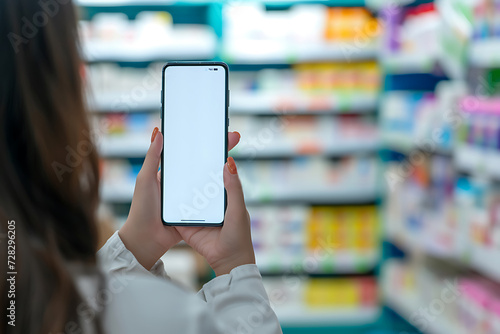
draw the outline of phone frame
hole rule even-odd
[[[161,123],[161,132],[164,136],[164,121],[163,117],[164,111],[164,102],[165,72],[168,66],[220,66],[224,68],[225,74],[225,126],[224,160],[223,164],[225,164],[228,158],[228,132],[229,118],[228,114],[229,102],[229,68],[226,63],[218,61],[169,61],[163,66],[162,71],[161,105],[160,117]],[[164,188],[163,184],[164,174],[164,169],[161,167],[161,205],[160,214],[163,225],[170,226],[208,226],[219,227],[224,225],[225,216],[220,223],[205,223],[201,222],[199,223],[195,222],[191,223],[165,222],[163,218],[164,203],[163,199],[164,197]],[[227,193],[224,186],[224,216],[227,209]],[[161,164],[164,160],[164,152],[162,149],[161,156]]]

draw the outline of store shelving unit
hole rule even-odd
[[[451,249],[443,246],[433,235],[411,235],[406,231],[399,231],[388,233],[387,239],[402,249],[413,254],[419,254],[437,258],[450,261],[455,264],[459,264],[465,268],[471,269],[496,282],[500,282],[500,267],[491,265],[500,259],[500,251],[487,249],[479,246],[475,246],[459,252],[455,249]]]
[[[347,189],[343,188],[337,189],[328,188],[312,189],[307,189],[287,187],[273,191],[258,190],[246,196],[246,201],[249,205],[253,204],[272,203],[295,202],[293,203],[308,202],[318,204],[363,204],[377,201],[381,195],[379,190],[374,187],[353,188]],[[104,184],[101,189],[101,197],[105,202],[116,203],[131,203],[135,182],[130,181],[112,185]]]
[[[410,319],[414,313],[420,306],[415,295],[404,295],[391,292],[390,288],[386,288],[383,294],[388,305],[393,309],[402,317],[406,319]],[[453,333],[456,334],[466,334],[465,330],[461,329],[452,322],[443,317],[437,317],[435,321],[429,322],[426,328],[426,333],[433,334]]]
[[[288,64],[310,62],[360,60],[374,59],[376,55],[376,47],[374,46],[363,48],[356,52],[350,53],[349,50],[357,47],[353,45],[320,44],[304,45],[294,45],[296,46],[286,45],[281,47],[273,45],[272,41],[242,41],[235,45],[228,45],[223,48],[223,57],[232,63],[245,64]]]
[[[174,23],[179,20],[175,12],[187,13],[179,8],[202,8],[204,23],[196,16],[195,24],[200,25],[194,37],[184,38],[188,32],[178,31],[178,39],[173,39],[168,45],[118,46],[108,43],[97,43],[84,45],[84,55],[90,64],[115,63],[132,67],[141,67],[152,62],[166,61],[170,59],[201,60],[221,59],[228,62],[232,71],[238,71],[240,67],[254,71],[269,68],[288,68],[293,64],[308,62],[345,62],[377,59],[376,46],[366,47],[347,57],[343,45],[327,44],[312,45],[308,48],[292,46],[276,51],[249,44],[247,48],[228,46],[223,44],[222,13],[224,4],[218,1],[110,0],[78,0],[85,17],[86,9],[89,18],[100,12],[126,12],[130,19],[141,10],[172,10]],[[333,118],[343,115],[364,115],[376,117],[378,100],[376,95],[330,95],[314,96],[299,94],[288,95],[249,93],[245,91],[231,90],[230,116],[269,117],[320,115]],[[313,188],[295,187],[285,187],[272,190],[253,191],[245,197],[248,205],[337,205],[378,204],[381,197],[381,190],[378,184],[368,184],[362,187]],[[365,140],[319,140],[313,144],[278,140],[253,155],[246,153],[244,143],[233,152],[233,156],[240,161],[252,159],[262,160],[293,159],[309,156],[327,159],[359,155],[376,157],[380,148],[379,137]],[[380,316],[380,307],[374,307],[348,310],[308,308],[297,304],[289,307],[277,308],[277,312],[286,332],[311,332],[315,329],[320,330],[343,328],[349,332],[359,326],[363,327],[375,322]],[[154,89],[146,92],[139,102],[124,107],[116,102],[119,97],[130,92],[96,92],[88,99],[93,117],[105,117],[112,115],[157,114],[160,108],[160,92]],[[149,147],[149,133],[135,132],[102,136],[98,143],[98,148],[104,159],[141,160]],[[331,272],[308,273],[330,276],[348,277],[353,274],[375,273],[380,262],[380,253],[378,249],[368,254],[349,254],[332,259],[335,270]],[[130,206],[134,188],[134,179],[111,183],[104,179],[101,188],[101,199],[109,205]],[[328,0],[324,1],[263,1],[270,8],[286,8],[299,4],[324,4],[328,6],[364,6],[363,0]],[[283,104],[287,105],[286,112],[276,112],[283,109]],[[265,274],[265,262],[259,265]],[[255,54],[254,49],[267,51]],[[183,17],[181,21],[185,24],[187,19]],[[285,272],[290,268],[282,268]]]
[[[378,140],[340,140],[331,144],[327,144],[319,142],[298,143],[288,140],[277,141],[260,149],[255,152],[250,152],[251,146],[243,143],[232,151],[232,156],[236,158],[281,158],[313,155],[334,156],[376,152],[379,148],[379,144]],[[144,157],[149,147],[149,143],[143,139],[148,137],[146,133],[118,136],[110,136],[102,139],[99,146],[101,155],[105,157],[124,157],[133,158]]]
[[[231,91],[231,114],[236,115],[311,115],[334,114],[371,114],[377,107],[377,97],[364,95],[338,96],[318,97],[302,96],[299,94],[276,94],[254,93]],[[115,111],[118,112],[124,112],[123,108],[116,108],[116,97],[130,92],[125,91],[111,94],[101,94],[92,97],[91,106],[93,112],[100,112],[107,113]],[[159,109],[161,105],[159,93],[155,92],[149,92],[142,99],[140,104],[135,105],[128,109],[130,111],[141,111]],[[279,111],[285,102],[288,108],[285,112]]]
[[[386,213],[384,219],[386,227],[385,238],[391,246],[384,249],[384,259],[397,252],[393,251],[393,246],[405,253],[404,261],[396,261],[414,267],[429,259],[438,259],[443,268],[460,268],[460,274],[451,278],[470,277],[476,275],[494,285],[500,283],[500,267],[494,264],[500,260],[500,249],[488,248],[468,241],[472,236],[457,235],[453,229],[459,229],[457,225],[447,226],[450,230],[434,228],[437,219],[446,219],[443,215],[436,218],[429,208],[434,206],[426,204],[430,207],[419,207],[419,217],[404,217],[407,222],[394,221],[392,216]],[[449,29],[445,24],[456,24],[451,29],[457,36],[444,35],[447,40],[441,42],[445,47],[458,41],[459,46],[455,49],[442,50],[441,57],[425,60],[419,55],[415,55],[415,61],[405,58],[399,62],[394,59],[384,59],[386,74],[389,79],[386,83],[387,95],[393,90],[409,90],[406,80],[393,80],[394,75],[412,76],[423,82],[413,82],[419,91],[426,87],[429,92],[435,92],[436,81],[433,72],[438,71],[441,77],[443,69],[446,76],[440,78],[447,80],[457,80],[461,83],[474,78],[474,69],[496,68],[500,66],[498,52],[500,44],[496,38],[473,41],[471,35],[472,27],[463,27],[463,23],[470,24],[465,18],[449,12],[451,6],[456,8],[457,4],[446,0],[436,0],[436,7],[445,23],[443,30]],[[500,181],[500,174],[497,167],[500,160],[500,156],[497,150],[458,142],[457,138],[460,127],[454,126],[451,146],[441,146],[435,142],[432,150],[428,150],[430,139],[418,140],[410,133],[383,133],[382,144],[387,150],[385,157],[390,161],[398,161],[411,166],[411,157],[420,154],[431,159],[446,159],[453,167],[454,177],[464,175],[475,176],[489,184]],[[415,321],[418,309],[429,305],[421,296],[426,291],[403,292],[393,287],[401,282],[389,281],[387,275],[382,281],[382,288],[385,304],[409,322]],[[462,122],[468,118],[467,113],[476,111],[498,115],[498,98],[465,96],[455,100],[453,108],[460,110],[459,116]],[[440,315],[425,323],[424,333],[435,334],[456,333],[461,334],[469,333],[464,327],[446,315]],[[391,261],[385,261],[382,271],[389,271],[392,265]],[[444,114],[445,108],[438,104],[441,108],[435,111]],[[430,228],[422,232],[419,224]],[[442,124],[434,124],[435,129],[442,129]],[[472,98],[475,104],[463,103]],[[447,56],[446,52],[455,52],[455,55]],[[467,60],[462,63],[462,55]],[[423,160],[415,164],[425,164]],[[474,110],[467,110],[472,105]],[[411,202],[407,205],[417,205]],[[465,45],[465,49],[460,48]]]
[[[277,311],[278,318],[284,323],[294,326],[301,327],[307,330],[307,326],[317,327],[320,326],[331,326],[332,322],[341,326],[348,326],[354,323],[362,326],[376,322],[380,314],[380,308],[368,308],[348,310],[329,309],[313,310],[302,307],[288,307]]]

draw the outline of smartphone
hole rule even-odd
[[[228,111],[229,101],[228,78],[228,66],[222,62],[168,62],[162,69],[162,102],[161,118],[163,139],[164,140],[161,161],[161,213],[163,224],[180,226],[223,226],[227,197],[223,182],[223,170],[227,157]]]

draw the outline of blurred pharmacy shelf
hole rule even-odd
[[[284,94],[259,93],[231,91],[230,114],[267,115],[274,115],[331,114],[356,114],[373,113],[377,107],[377,95],[363,94],[323,95],[312,96],[300,92]],[[131,99],[123,98],[131,95],[132,91],[100,92],[96,92],[89,98],[90,110],[97,112],[116,112],[159,110],[161,106],[160,95],[156,90],[148,90],[138,99]]]
[[[384,288],[383,297],[388,306],[395,311],[402,317],[411,323],[417,311],[423,306],[419,302],[417,296],[410,294],[395,293],[391,287]],[[426,326],[425,333],[427,334],[447,334],[451,333],[456,334],[466,334],[466,331],[447,320],[443,314],[442,316],[434,317],[434,321],[425,321]]]
[[[378,244],[380,238],[378,213],[376,205],[325,206],[292,205],[261,205],[248,207],[251,219],[252,233],[256,262],[264,275],[287,275],[291,273],[309,275],[307,274],[332,275],[367,274],[374,271],[380,259]],[[279,226],[275,221],[280,221]]]
[[[500,152],[495,150],[491,150],[473,145],[461,144],[455,148],[454,160],[458,170],[468,173],[472,175],[477,175],[494,180],[500,180],[500,157]]]
[[[329,187],[324,189],[308,189],[288,187],[275,190],[271,192],[263,189],[257,189],[245,195],[245,200],[248,205],[264,203],[283,202],[303,202],[321,204],[371,203],[376,201],[380,196],[380,191],[375,187],[366,187],[334,188]],[[129,180],[125,180],[121,182],[110,184],[104,183],[101,187],[100,191],[101,199],[106,202],[117,203],[130,203],[132,199],[135,183]]]
[[[261,93],[231,91],[231,98],[230,113],[235,114],[272,114],[276,115],[315,114],[346,113],[344,114],[367,113],[374,112],[377,107],[377,96],[368,94],[332,94],[312,95],[299,92],[283,94]]]
[[[251,142],[243,142],[236,147],[231,151],[231,155],[235,158],[244,158],[248,159],[263,158],[282,158],[309,155],[332,156],[359,154],[365,153],[376,152],[380,146],[377,138],[368,138],[363,140],[355,139],[341,139],[327,143],[317,140],[304,142],[293,140],[280,139],[272,141],[271,144],[254,146]],[[143,158],[149,148],[150,144],[147,140],[150,133],[137,133],[133,134],[106,136],[99,143],[98,148],[101,155],[105,157],[116,157]]]
[[[88,98],[88,102],[90,111],[102,113],[123,112],[150,111],[156,111],[159,113],[161,106],[161,98],[160,94],[157,90],[145,92],[143,96],[141,91],[140,99],[129,98],[133,92],[132,90],[128,92],[127,91],[105,92],[95,93]]]
[[[391,233],[387,236],[395,245],[414,254],[422,254],[438,258],[447,259],[453,261],[479,273],[487,277],[496,282],[500,283],[500,266],[492,265],[500,260],[500,250],[485,247],[477,245],[459,245],[457,241],[454,247],[447,247],[439,240],[437,235],[413,233],[411,235],[407,232],[399,231]]]
[[[320,204],[342,204],[371,203],[376,201],[380,196],[380,191],[375,187],[366,186],[368,187],[335,188],[331,187],[323,189],[312,189],[294,188],[290,187],[279,189],[273,192],[269,192],[265,190],[258,190],[249,194],[248,196],[245,196],[246,203],[250,204],[276,202],[304,202]]]
[[[291,277],[264,277],[264,286],[270,298],[271,304],[283,326],[294,326],[303,327],[310,326],[317,327],[324,326],[361,325],[375,322],[380,315],[381,311],[377,304],[378,296],[375,279],[371,278],[335,279],[336,278],[312,279],[299,275],[294,278],[293,284],[287,280]]]
[[[401,7],[418,4],[419,3],[427,2],[429,1],[413,0],[390,0],[389,4],[392,8],[396,8]],[[366,6],[374,10],[380,10],[387,7],[388,3],[388,1],[386,0],[366,0]]]
[[[331,251],[331,254],[321,254],[315,251],[310,251],[302,258],[298,258],[288,261],[286,257],[280,257],[272,254],[270,255],[256,253],[256,261],[259,268],[264,275],[269,274],[274,274],[287,273],[292,271],[295,273],[320,274],[334,274],[338,275],[347,274],[361,274],[370,272],[376,268],[380,260],[380,254],[376,251]],[[307,262],[317,258],[322,258],[313,268],[307,268],[310,264]]]
[[[500,329],[500,301],[496,292],[498,288],[476,275],[471,275],[443,261],[427,261],[421,262],[417,260],[407,261],[393,259],[387,261],[382,273],[383,278],[382,289],[383,298],[390,307],[416,326],[420,332],[431,334],[457,333],[462,334],[483,332],[498,333]]]
[[[291,64],[307,62],[336,61],[345,61],[345,62],[376,59],[377,50],[375,46],[365,46],[359,47],[355,45],[330,43],[314,44],[309,45],[299,44],[278,44],[274,41],[250,40],[245,41],[243,40],[234,45],[227,45],[223,47],[222,55],[224,60],[232,64]]]
[[[140,6],[163,5],[207,5],[219,3],[223,1],[211,0],[146,0],[142,1],[138,0],[76,0],[76,4],[82,6],[100,6],[104,7],[113,6]],[[264,4],[268,6],[275,6],[286,7],[298,4],[321,4],[331,6],[364,6],[366,0],[249,0],[251,1]]]
[[[381,311],[379,307],[355,308],[350,309],[336,308],[309,308],[302,305],[293,306],[280,308],[275,308],[276,314],[282,326],[295,326],[304,327],[311,326],[315,327],[322,326],[335,326],[350,325],[354,324],[359,325],[375,323],[380,315]]]
[[[381,144],[377,127],[378,92],[382,83],[377,57],[379,46],[375,37],[359,42],[358,31],[377,28],[378,19],[365,8],[334,8],[338,6],[364,6],[364,0],[259,1],[79,0],[88,21],[81,22],[92,97],[89,102],[93,119],[102,131],[97,147],[103,157],[102,166],[101,200],[119,215],[125,216],[132,199],[136,178],[149,145],[150,131],[159,124],[161,63],[169,59],[183,60],[220,59],[230,64],[230,127],[242,134],[242,142],[230,153],[236,158],[250,214],[257,262],[264,275],[266,288],[268,279],[276,279],[274,288],[268,290],[270,299],[278,297],[273,291],[286,288],[288,283],[299,280],[301,287],[285,294],[291,299],[271,302],[285,331],[313,333],[325,327],[335,331],[340,327],[367,327],[378,321],[382,312],[377,287],[378,268],[381,260],[378,204],[382,195],[378,182],[378,152]],[[266,134],[268,129],[272,130],[272,140],[255,150],[250,139]],[[179,278],[193,266],[186,266],[182,257],[172,254],[182,266]],[[273,207],[272,213],[257,214],[255,207]],[[284,128],[273,129],[273,120],[283,121]],[[310,267],[310,259],[316,259],[316,267]]]
[[[197,5],[205,5],[211,3],[215,1],[197,0],[187,0],[183,1],[169,0],[142,0],[144,1],[136,0],[76,0],[76,4],[80,6],[91,6],[102,7],[125,6],[141,6],[164,5],[190,5],[188,4]]]
[[[359,139],[350,140],[340,139],[329,143],[319,142],[321,141],[296,143],[284,140],[282,141],[277,140],[267,147],[257,149],[249,144],[245,144],[235,147],[231,154],[235,158],[273,158],[291,157],[305,155],[334,156],[359,154],[376,152],[380,146],[378,141],[375,137],[374,139],[359,140]]]
[[[213,59],[216,54],[217,38],[212,29],[201,25],[197,26],[191,25],[184,27],[179,25],[173,27],[169,32],[168,37],[158,41],[154,41],[148,40],[144,41],[139,39],[125,43],[120,40],[86,40],[83,44],[83,56],[89,62],[145,62],[159,60],[202,60]]]
[[[500,37],[493,38],[488,38],[486,39],[473,41],[470,46],[469,53],[469,63],[473,66],[484,68],[489,68],[500,67]]]
[[[394,150],[405,154],[420,150],[424,151],[426,153],[436,153],[444,155],[451,155],[453,152],[453,148],[445,146],[438,143],[433,143],[424,139],[420,140],[414,139],[407,134],[397,133],[383,133],[382,136],[382,142],[384,147],[388,147]]]
[[[380,63],[386,72],[393,74],[420,73],[430,73],[435,66],[437,61],[435,56],[431,54],[427,53],[406,53],[398,52],[400,53],[384,54],[379,55],[379,59]]]
[[[479,333],[474,327],[484,320],[488,311],[495,318],[494,297],[486,303],[481,294],[472,297],[465,291],[461,291],[464,296],[431,319],[422,317],[421,309],[431,309],[442,296],[447,280],[452,282],[472,280],[492,284],[490,296],[500,281],[500,267],[494,265],[500,258],[497,236],[495,184],[486,179],[497,179],[499,172],[492,166],[498,166],[500,161],[497,145],[497,121],[491,114],[498,114],[498,105],[485,96],[466,101],[461,100],[472,92],[487,95],[497,95],[495,73],[483,69],[499,65],[497,37],[484,37],[488,34],[496,35],[497,7],[486,1],[475,2],[439,0],[434,3],[407,9],[403,7],[384,12],[385,29],[379,59],[386,76],[385,93],[381,100],[381,140],[387,152],[384,156],[389,185],[384,200],[384,234],[388,244],[384,246],[384,254],[398,258],[399,265],[395,267],[390,259],[384,259],[381,268],[383,302],[425,334],[466,333]],[[464,171],[482,180],[476,184],[462,176]],[[414,154],[415,150],[438,154]],[[466,115],[464,106],[472,108]],[[447,78],[456,80],[437,82]],[[390,4],[379,8],[390,9]],[[485,312],[478,316],[473,312]]]

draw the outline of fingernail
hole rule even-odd
[[[231,157],[230,156],[227,160],[227,164],[229,172],[234,175],[235,174],[237,174],[237,170],[236,165],[233,158]]]
[[[158,127],[155,127],[153,131],[151,139],[151,143],[153,143],[159,130]]]
[[[236,133],[238,135],[239,139],[241,138],[241,134],[239,132],[235,131],[232,133]]]

